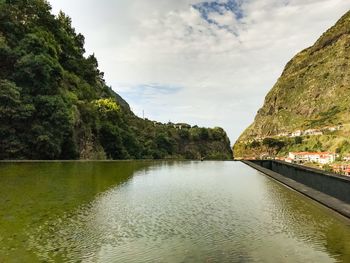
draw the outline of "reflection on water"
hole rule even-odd
[[[230,162],[110,162],[77,163],[0,164],[0,261],[15,262],[19,257],[24,261],[75,262],[81,260],[88,262],[350,262],[350,228],[346,220],[341,220],[331,212],[240,163]]]
[[[35,262],[38,257],[37,252],[30,249],[30,243],[33,238],[40,239],[41,236],[32,236],[33,232],[41,230],[47,235],[55,236],[55,230],[51,227],[46,228],[50,223],[62,217],[74,216],[82,206],[87,205],[99,194],[113,187],[126,181],[137,171],[151,165],[146,162],[63,162],[52,162],[50,163],[0,163],[0,262]],[[45,252],[49,254],[49,249]]]
[[[296,198],[297,193],[291,190],[286,192],[284,186],[276,187],[275,183],[270,183],[265,185],[266,189],[265,190],[269,197],[270,202],[272,202],[275,207],[276,213],[274,219],[275,222],[283,222],[285,229],[293,238],[304,240],[323,247],[337,262],[350,262],[350,221],[341,217],[328,210],[315,202],[312,202],[305,197],[301,198]],[[320,209],[322,209],[322,213],[320,213]]]

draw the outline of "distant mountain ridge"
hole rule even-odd
[[[253,123],[244,131],[235,144],[234,149],[235,156],[258,156],[267,152],[273,152],[277,154],[284,154],[291,149],[299,149],[303,150],[312,149],[319,149],[348,152],[349,134],[350,114],[350,12],[347,12],[336,24],[322,35],[313,46],[305,49],[288,62],[281,76],[272,89],[267,95],[263,106],[258,112]],[[304,137],[296,143],[291,138],[278,138],[279,142],[263,142],[264,139],[271,138],[277,139],[278,135],[292,133],[298,130],[320,130],[341,125],[342,129],[325,133],[316,137]]]

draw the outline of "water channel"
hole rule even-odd
[[[209,262],[350,262],[350,223],[320,205],[276,182],[253,169],[239,162],[84,162],[0,163],[0,262]]]

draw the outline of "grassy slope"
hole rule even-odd
[[[299,129],[320,128],[333,125],[350,123],[350,60],[350,12],[348,12],[311,47],[304,50],[295,56],[286,66],[281,76],[271,91],[267,94],[263,107],[259,110],[254,123],[245,130],[234,146],[234,152],[236,156],[249,155],[254,153],[246,145],[246,141],[259,137],[272,137],[282,132],[291,132]],[[335,150],[347,137],[350,132],[346,129],[339,133],[337,138],[325,135],[318,138],[322,143],[322,148],[329,150]],[[310,147],[316,138],[304,139],[305,143],[301,146],[290,145],[285,151],[289,149]],[[258,149],[254,150],[261,153],[267,149]]]

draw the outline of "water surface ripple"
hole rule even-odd
[[[235,162],[73,162],[69,163],[26,163],[0,164],[0,262],[78,262],[284,262],[350,262],[350,227],[348,222],[308,199],[268,178],[244,164]]]

